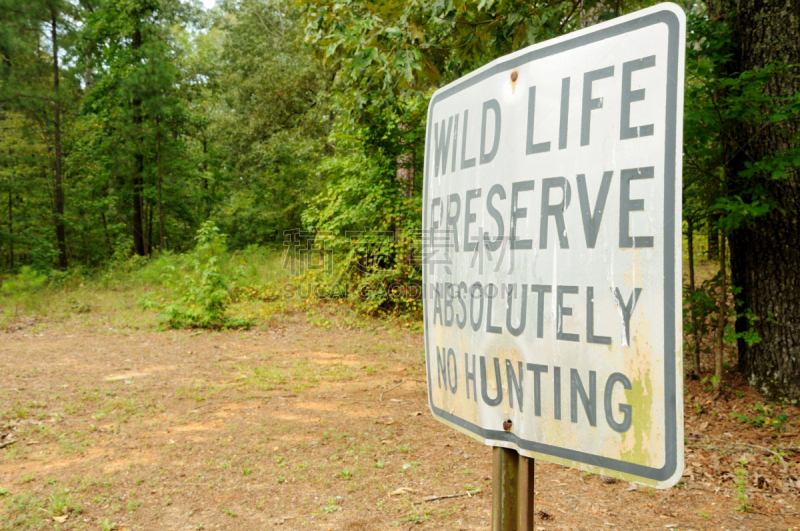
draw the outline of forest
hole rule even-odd
[[[270,260],[268,267],[290,269],[304,280],[345,279],[355,289],[343,294],[330,290],[322,295],[350,300],[361,313],[420,316],[421,300],[391,296],[393,288],[420,285],[420,267],[412,257],[419,232],[426,109],[434,90],[507,53],[655,4],[633,0],[370,2],[351,0],[219,0],[211,9],[190,0],[0,0],[0,303],[16,317],[16,300],[38,290],[100,280],[111,271],[133,272],[159,262],[163,285],[176,295],[143,302],[163,315],[166,326],[235,327],[251,323],[228,312],[230,302],[250,296],[275,297],[280,288],[252,275],[249,282],[231,266],[233,256]],[[687,374],[720,386],[725,348],[733,348],[741,376],[762,394],[795,403],[800,397],[800,89],[800,4],[725,0],[679,2],[688,18],[683,155],[683,227],[685,239],[684,331]],[[327,270],[294,261],[295,249],[316,250],[336,264]]]

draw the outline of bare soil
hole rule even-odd
[[[14,326],[0,336],[0,446],[0,529],[263,529],[275,526],[289,530],[490,529],[492,450],[434,421],[427,406],[422,332],[390,322],[352,318],[347,311],[330,309],[313,318],[301,313],[280,315],[261,330],[220,332],[117,330],[84,323],[38,323]],[[662,492],[538,461],[536,467],[537,529],[754,529],[775,530],[800,529],[799,409],[774,405],[764,416],[770,426],[761,427],[730,417],[735,412],[757,422],[756,404],[769,405],[733,373],[728,373],[722,395],[715,395],[700,381],[686,383],[686,472],[680,486]],[[429,496],[456,496],[427,502]]]

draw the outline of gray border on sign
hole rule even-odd
[[[600,30],[562,41],[497,63],[462,82],[457,82],[434,95],[428,109],[423,207],[423,228],[428,210],[429,157],[427,151],[431,139],[433,108],[439,102],[486,79],[524,64],[660,23],[666,24],[668,31],[666,126],[665,130],[664,235],[664,313],[665,463],[660,469],[584,452],[523,439],[510,432],[486,429],[446,412],[433,404],[428,326],[425,327],[425,341],[429,404],[434,415],[485,439],[512,443],[521,449],[599,467],[656,481],[665,481],[675,473],[677,466],[676,355],[674,302],[675,298],[675,177],[677,150],[677,112],[680,21],[675,13],[665,9]],[[424,322],[426,326],[429,313],[427,297],[423,297]],[[423,279],[427,279],[430,273],[427,264],[423,264]]]

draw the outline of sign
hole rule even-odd
[[[499,59],[435,92],[428,110],[424,182],[423,245],[424,308],[427,378],[430,407],[436,419],[489,445],[517,449],[522,455],[661,488],[676,484],[683,471],[681,245],[681,159],[685,16],[675,4],[663,4],[527,48]]]

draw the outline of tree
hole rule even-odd
[[[216,68],[209,73],[215,93],[207,102],[209,125],[204,133],[219,153],[223,153],[229,167],[225,184],[209,179],[211,186],[228,187],[228,197],[219,203],[216,213],[221,228],[230,235],[232,246],[243,246],[253,242],[264,243],[282,241],[284,231],[301,227],[301,214],[320,187],[316,170],[325,151],[326,137],[330,130],[331,116],[328,93],[332,82],[332,73],[324,67],[304,40],[300,10],[284,0],[244,0],[223,2],[213,27],[217,34],[210,33],[208,37],[217,39]]]
[[[69,52],[62,45],[62,41],[71,37],[72,31],[69,10],[73,7],[60,0],[36,0],[20,5],[4,6],[8,18],[3,25],[6,40],[3,44],[5,65],[2,87],[3,96],[8,105],[34,118],[48,147],[50,165],[52,198],[51,211],[58,252],[58,265],[62,270],[68,267],[68,252],[66,236],[65,200],[63,182],[62,112],[68,103],[70,91],[76,87],[73,82],[62,88],[62,69],[59,64],[60,54]],[[42,47],[43,42],[50,46]]]
[[[773,398],[791,400],[800,399],[800,308],[800,246],[800,143],[800,41],[800,2],[766,3],[749,0],[716,0],[709,3],[709,20],[728,27],[727,59],[720,70],[717,97],[722,130],[719,140],[724,159],[722,166],[722,190],[715,205],[720,216],[718,227],[730,241],[732,282],[740,289],[740,310],[736,325],[740,369],[750,384]]]
[[[116,213],[129,228],[134,252],[139,255],[151,255],[154,238],[162,245],[165,238],[163,189],[165,173],[177,179],[193,172],[190,164],[183,163],[186,146],[180,135],[186,132],[188,123],[186,105],[179,87],[182,81],[189,84],[194,81],[183,76],[176,59],[182,55],[176,36],[182,26],[190,26],[196,18],[192,9],[175,0],[139,0],[128,2],[117,0],[104,0],[87,16],[85,28],[82,35],[85,58],[94,68],[93,81],[84,101],[85,116],[102,127],[83,148],[99,156],[107,181],[106,192],[113,189],[118,198]],[[193,223],[194,213],[183,211],[183,219],[189,224]],[[152,235],[155,229],[159,234],[157,238]]]

